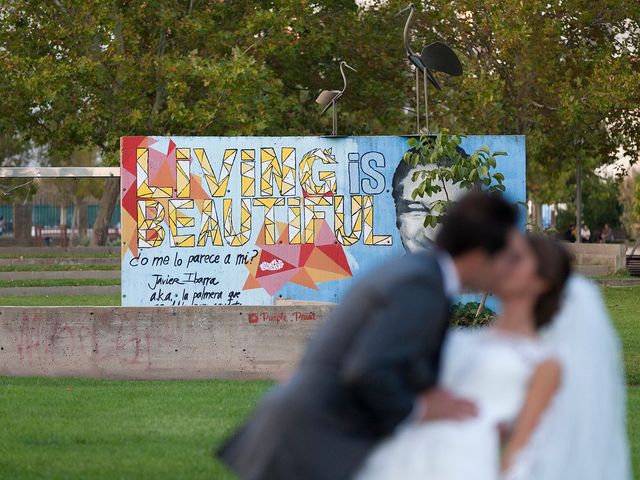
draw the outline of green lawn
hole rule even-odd
[[[242,420],[269,386],[269,382],[207,381],[125,381],[0,377],[0,479],[28,479],[205,479],[228,480],[232,478],[210,455],[211,448],[218,445]],[[604,292],[606,301],[623,341],[629,385],[628,424],[635,470],[640,475],[640,325],[640,287],[605,287]],[[46,298],[26,297],[0,298],[0,304],[41,305],[120,305],[120,296],[99,296],[55,297]]]
[[[25,288],[32,287],[52,287],[75,286],[103,286],[120,285],[120,278],[115,278],[97,279],[93,278],[85,279],[77,279],[61,278],[59,279],[29,279],[7,280],[0,280],[0,288],[16,288],[21,287]]]
[[[0,258],[8,259],[13,258],[13,259],[18,258],[107,258],[120,257],[119,247],[114,247],[112,252],[90,252],[74,250],[59,252],[55,251],[51,252],[18,253],[5,253],[0,250]]]
[[[606,287],[603,289],[606,303],[609,310],[621,337],[625,355],[625,361],[628,383],[636,386],[640,385],[640,286],[635,286],[631,287]]]
[[[121,304],[121,298],[119,294],[98,294],[94,295],[55,296],[0,296],[0,306],[117,306]]]
[[[628,429],[632,452],[633,463],[633,467],[635,475],[634,478],[639,479],[640,477],[640,387],[630,387],[628,398]]]
[[[221,465],[213,460],[210,453],[242,420],[269,386],[268,382],[209,381],[102,381],[70,379],[17,378],[0,377],[0,478],[21,480],[32,479],[186,479],[192,480],[205,479],[228,480],[232,478]],[[629,428],[636,472],[640,472],[640,388],[632,387],[629,393]]]
[[[0,265],[0,272],[25,271],[84,271],[107,270],[120,270],[120,264],[111,263],[99,264],[83,263],[81,264],[26,264],[22,265],[18,264],[10,265]]]
[[[102,381],[68,379],[19,378],[0,377],[0,478],[20,480],[27,479],[183,479],[187,480],[231,478],[210,455],[213,446],[219,444],[245,416],[268,386],[267,382],[211,381]]]

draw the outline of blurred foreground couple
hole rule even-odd
[[[463,197],[448,211],[430,251],[408,254],[385,265],[358,283],[315,334],[294,377],[268,394],[245,425],[217,453],[242,480],[631,480],[626,434],[624,377],[619,345],[595,285],[571,272],[569,256],[560,245],[542,237],[525,236],[517,230],[517,209],[497,194],[474,192]],[[470,330],[448,330],[451,303],[462,290],[494,292],[501,301],[501,312],[490,327]]]

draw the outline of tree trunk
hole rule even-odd
[[[542,205],[534,201],[532,207],[531,220],[531,224],[535,225],[537,231],[542,231],[544,227],[543,226],[542,209]]]
[[[78,221],[77,226],[79,232],[80,240],[87,236],[88,224],[88,214],[86,202],[83,198],[79,198],[76,203],[77,217]]]
[[[24,203],[21,201],[16,201],[13,206],[13,224],[14,240],[18,245],[27,246],[31,246],[32,240],[31,236],[32,226],[32,217],[33,207],[31,202]]]
[[[72,226],[71,244],[75,246],[80,244],[87,233],[87,214],[86,205],[84,199],[77,197],[74,200],[74,204]]]
[[[99,203],[99,207],[93,229],[92,245],[97,246],[104,246],[107,242],[109,223],[118,199],[120,191],[120,178],[108,178],[105,182],[105,186],[104,191]]]

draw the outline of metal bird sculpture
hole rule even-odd
[[[415,66],[416,90],[416,123],[418,135],[420,132],[420,116],[419,105],[420,101],[419,88],[420,83],[419,78],[421,71],[423,74],[423,86],[425,106],[425,112],[426,130],[429,134],[428,113],[428,91],[427,80],[436,88],[440,91],[441,87],[435,76],[434,72],[439,71],[454,76],[458,76],[462,74],[462,66],[458,58],[452,49],[448,46],[441,42],[437,41],[423,48],[421,55],[414,52],[410,45],[410,37],[409,33],[411,21],[415,13],[415,5],[411,3],[406,7],[398,12],[397,16],[409,11],[409,15],[405,24],[403,34],[404,45],[409,61]]]
[[[343,86],[342,90],[323,90],[316,99],[316,103],[317,103],[324,107],[321,113],[322,116],[330,107],[332,108],[333,122],[332,136],[337,136],[337,107],[336,103],[345,92],[347,85],[347,79],[344,70],[344,66],[357,73],[357,70],[349,65],[344,61],[340,61],[340,70],[343,80]]]

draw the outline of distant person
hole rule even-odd
[[[576,230],[575,225],[571,224],[564,234],[563,239],[568,242],[575,242],[576,240]]]
[[[1,216],[0,214],[0,237],[3,233],[5,228],[5,221],[4,216]]]
[[[583,224],[581,228],[581,232],[580,233],[582,242],[585,243],[589,243],[591,238],[591,232],[587,224]]]
[[[614,237],[613,232],[609,224],[607,223],[606,222],[600,236],[601,243],[610,243],[614,241]]]

